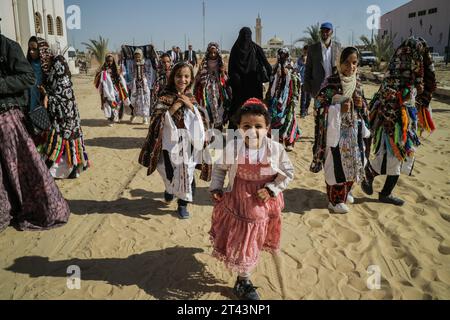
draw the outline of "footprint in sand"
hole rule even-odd
[[[334,249],[338,247],[338,245],[332,240],[328,239],[324,239],[321,243],[325,248]]]
[[[308,225],[312,228],[316,228],[316,229],[324,227],[323,226],[323,225],[320,221],[316,220],[312,220],[314,219],[307,221],[306,224]]]
[[[372,218],[374,219],[378,219],[379,215],[379,213],[375,210],[371,209],[368,204],[363,204],[363,207],[366,212],[367,212],[367,216]]]
[[[302,270],[301,274],[302,284],[303,282],[305,286],[309,286],[311,287],[315,285],[319,282],[318,275],[318,270],[313,267],[308,267],[310,266],[306,267]]]
[[[336,236],[341,240],[347,243],[357,243],[361,241],[361,236],[356,233],[348,229],[344,228],[336,228]]]
[[[443,219],[448,222],[450,222],[450,215],[448,214],[441,214],[442,219]]]
[[[450,242],[449,240],[445,240],[439,245],[438,250],[441,254],[446,255],[450,255]]]
[[[370,225],[370,223],[367,219],[359,218],[355,218],[354,223],[358,226],[364,227]]]
[[[404,258],[406,255],[406,253],[402,250],[398,248],[389,248],[385,250],[386,254],[386,255],[392,259],[397,260]]]
[[[448,285],[450,285],[450,270],[447,268],[442,268],[438,270],[437,271],[437,276],[439,280],[447,284]]]

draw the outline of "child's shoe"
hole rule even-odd
[[[238,277],[238,279],[235,286],[233,290],[233,292],[238,299],[240,300],[253,301],[257,301],[261,300],[259,295],[256,290],[257,290],[257,287],[253,286],[252,282],[250,280],[246,279],[239,279]]]
[[[188,211],[186,206],[179,206],[177,211],[180,218],[180,219],[185,220],[190,218],[190,215]]]
[[[370,196],[373,195],[374,191],[373,190],[373,182],[375,182],[371,179],[367,179],[367,178],[362,181],[361,186],[362,189],[365,194]]]
[[[390,204],[396,206],[403,206],[405,203],[406,202],[402,200],[398,198],[397,198],[392,195],[387,196],[383,195],[380,193],[379,197],[379,201],[386,204]]]
[[[355,202],[355,200],[353,194],[350,192],[347,197],[347,202],[350,204],[354,204]]]
[[[336,214],[346,214],[350,211],[347,205],[343,203],[340,203],[335,206],[334,205],[330,203],[329,206],[329,210]]]

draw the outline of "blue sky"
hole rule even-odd
[[[241,27],[248,26],[254,30],[256,18],[259,12],[262,18],[264,43],[275,35],[283,39],[287,45],[294,39],[304,36],[303,31],[309,26],[318,22],[331,21],[337,28],[337,36],[344,45],[350,44],[353,29],[355,42],[362,35],[370,35],[371,31],[365,25],[369,16],[366,12],[369,5],[379,5],[382,15],[408,2],[408,0],[323,0],[319,1],[293,0],[206,0],[206,42],[213,41],[222,42],[224,49],[229,50],[233,44]],[[81,10],[81,30],[73,30],[68,33],[70,43],[75,43],[76,48],[85,49],[80,43],[92,39],[96,39],[100,34],[110,40],[110,50],[117,50],[123,44],[145,44],[153,41],[158,50],[163,50],[164,40],[167,51],[172,45],[177,45],[184,49],[186,36],[197,50],[202,47],[203,39],[202,0],[132,0],[128,1],[110,0],[65,0],[66,7],[73,4],[78,5]]]

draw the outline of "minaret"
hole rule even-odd
[[[258,14],[258,18],[256,20],[256,42],[260,47],[262,44],[262,21],[260,15],[261,14]]]

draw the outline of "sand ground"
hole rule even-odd
[[[193,219],[181,222],[175,215],[176,205],[166,206],[162,201],[163,184],[158,174],[147,178],[146,171],[136,161],[148,128],[139,124],[130,125],[127,121],[112,128],[108,127],[99,107],[99,98],[92,84],[92,77],[78,76],[74,80],[89,155],[94,165],[77,180],[57,182],[68,201],[73,214],[67,226],[47,232],[19,232],[10,227],[0,235],[0,299],[230,299],[235,276],[210,256],[211,248],[208,235],[212,210],[206,183],[200,181],[197,199],[191,209]],[[416,170],[412,177],[402,177],[395,193],[408,201],[402,209],[380,204],[375,199],[364,196],[359,187],[354,191],[357,201],[349,215],[332,215],[328,212],[323,173],[315,175],[309,172],[313,134],[313,117],[301,121],[303,137],[290,157],[296,168],[296,178],[285,193],[286,203],[283,226],[282,251],[276,258],[264,252],[253,279],[264,299],[450,299],[450,181],[448,172],[450,164],[450,102],[435,100],[433,104],[435,120],[439,129],[435,134],[424,139],[417,156]],[[67,285],[67,267],[77,265],[81,270],[81,289],[71,291]],[[369,290],[367,284],[369,266],[378,266],[381,271],[381,290]],[[378,87],[366,85],[366,95],[370,98]],[[378,179],[375,188],[379,191],[384,179]]]

